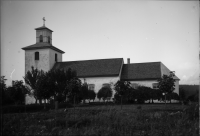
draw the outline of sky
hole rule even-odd
[[[25,73],[25,52],[22,48],[36,43],[36,33],[35,28],[43,26],[43,22],[42,18],[45,17],[45,26],[54,31],[52,35],[52,45],[64,51],[63,57],[63,61],[69,61],[112,58],[123,58],[126,64],[129,57],[131,63],[154,62],[161,62],[177,75],[180,79],[179,84],[199,85],[199,1],[110,1],[11,1],[7,1],[1,1],[1,75],[5,76],[7,85],[11,85],[11,80],[23,80]]]

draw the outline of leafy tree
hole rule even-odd
[[[0,81],[0,89],[2,90],[6,90],[6,84],[5,83],[7,79],[5,79],[5,76],[1,76]]]
[[[80,94],[81,90],[81,80],[76,77],[72,78],[69,82],[68,80],[67,87],[68,91],[69,89],[69,94],[68,95],[69,99],[73,99],[74,101],[74,105],[76,102],[76,97],[80,97],[81,93]],[[77,102],[79,102],[78,100]]]
[[[89,99],[89,94],[88,85],[89,84],[85,83],[81,86],[81,96],[83,100],[83,103],[85,103],[85,100],[88,99]]]
[[[133,88],[131,88],[126,91],[125,92],[124,96],[122,98],[122,103],[134,103],[136,98],[136,90]],[[114,99],[116,103],[121,103],[121,94],[120,96],[117,92],[116,94],[115,92]]]
[[[35,103],[37,103],[38,98],[40,101],[40,105],[41,103],[41,98],[39,94],[39,87],[40,89],[39,85],[41,84],[38,84],[40,73],[42,71],[37,70],[39,69],[34,69],[33,65],[31,68],[31,71],[28,71],[25,76],[24,78],[25,82],[28,86],[29,87],[26,87],[31,89],[31,93],[34,97],[36,99]]]
[[[102,98],[104,101],[105,103],[105,100],[111,97],[112,97],[112,89],[110,87],[106,86],[105,86],[101,88],[98,93],[100,95],[96,95],[100,97],[97,98]]]
[[[2,94],[1,97],[2,102],[1,100],[2,103],[0,104],[4,105],[8,104],[10,99],[9,100],[9,96],[6,92],[7,88],[5,83],[7,79],[5,79],[5,76],[1,76],[0,81],[0,87],[1,93]]]
[[[96,92],[95,94],[94,90],[88,90],[88,92],[89,96],[88,94],[89,98],[87,99],[92,100],[93,100],[93,103],[96,97]]]
[[[53,90],[49,87],[51,87],[50,82],[50,77],[49,77],[47,72],[43,72],[41,69],[39,76],[37,77],[39,78],[37,83],[38,85],[37,84],[38,88],[37,87],[38,91],[39,89],[38,94],[40,97],[40,98],[44,99],[44,109],[46,109],[46,100],[50,99],[51,96],[53,96]]]
[[[165,105],[166,103],[166,94],[169,94],[173,92],[175,88],[175,79],[173,79],[174,75],[172,72],[169,76],[167,75],[163,75],[162,78],[158,79],[158,86],[161,91],[165,94]]]
[[[12,102],[16,104],[25,104],[25,96],[28,92],[27,88],[23,85],[23,81],[21,79],[20,81],[16,80],[14,82],[13,80],[13,85],[7,88],[7,91],[10,97]]]
[[[48,79],[47,77],[48,84],[48,88],[49,92],[51,92],[50,94],[54,97],[54,101],[62,102],[62,101],[66,100],[66,96],[68,93],[68,91],[66,87],[67,87],[67,82],[71,79],[69,79],[71,75],[67,70],[66,72],[63,70],[61,70],[57,69],[59,70],[54,70],[48,71],[47,75]]]
[[[130,89],[131,85],[130,87],[130,82],[126,81],[119,81],[121,80],[117,81],[115,85],[114,86],[114,90],[116,90],[116,93],[120,95],[119,96],[121,97],[121,110],[122,108],[122,98],[126,91]]]
[[[137,90],[136,91],[136,96],[138,103],[144,103],[145,100],[148,100],[152,98],[152,94],[155,93],[151,91],[153,90],[149,87],[143,86],[139,86]]]
[[[183,88],[179,88],[179,97],[182,102],[183,104],[183,102],[186,98],[185,92],[186,92]]]

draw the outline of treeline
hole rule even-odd
[[[165,101],[165,97],[162,92],[158,89],[153,89],[149,87],[144,86],[140,86],[136,89],[132,88],[126,90],[126,92],[125,90],[123,95],[122,98],[122,102],[125,103],[141,103],[139,104],[146,102],[144,101],[148,101],[148,103],[154,103],[154,100],[163,101]],[[180,100],[179,95],[177,93],[173,92],[172,93],[166,94],[166,100],[171,102],[172,98],[174,100]],[[117,92],[114,96],[116,102],[119,103],[120,103],[121,99],[121,95],[118,93]]]
[[[16,80],[12,82],[12,86],[6,86],[5,82],[6,82],[5,76],[1,76],[0,83],[0,88],[2,96],[1,101],[2,99],[1,104],[4,105],[24,105],[25,103],[25,95],[30,93],[29,92],[28,90],[24,85],[22,80],[19,80],[21,81]]]
[[[25,95],[27,94],[32,96],[36,99],[35,103],[39,102],[41,104],[43,99],[46,104],[46,100],[49,103],[54,102],[63,103],[67,102],[72,104],[76,104],[81,102],[82,100],[84,104],[86,100],[90,101],[94,101],[96,97],[100,100],[106,101],[111,100],[113,93],[112,88],[111,90],[111,85],[104,86],[99,90],[97,94],[93,90],[89,90],[86,82],[82,83],[80,79],[77,76],[77,72],[69,68],[68,70],[52,70],[45,72],[41,70],[35,69],[32,66],[31,71],[27,72],[24,78],[26,85],[24,85],[22,80],[18,81],[14,81],[12,86],[7,87],[5,83],[6,80],[4,76],[1,77],[1,82],[0,86],[2,91],[2,104],[5,105],[21,104],[25,104]],[[127,81],[117,81],[113,86],[113,88],[116,92],[112,100],[116,103],[143,103],[148,100],[150,103],[154,103],[154,100],[166,101],[167,100],[171,102],[172,99],[177,100],[181,100],[181,101],[185,100],[184,95],[181,91],[179,96],[178,94],[173,92],[175,88],[173,76],[173,72],[170,76],[164,75],[158,81],[158,89],[153,89],[149,87],[144,86],[140,86],[136,89],[132,88],[131,83]]]
[[[2,91],[2,104],[5,105],[21,105],[25,104],[25,97],[27,94],[32,96],[36,99],[35,104],[39,103],[42,104],[42,99],[46,104],[46,100],[49,102],[54,102],[56,101],[60,103],[68,102],[69,103],[79,103],[83,100],[85,101],[86,99],[90,100],[94,100],[96,96],[94,90],[88,90],[88,86],[86,82],[82,84],[80,79],[77,78],[77,76],[76,72],[69,68],[69,69],[65,71],[63,70],[52,70],[47,72],[41,71],[43,70],[34,69],[34,67],[32,67],[31,71],[27,72],[24,78],[26,85],[24,85],[22,80],[18,81],[13,81],[13,85],[7,87],[5,83],[6,80],[4,76],[1,77],[1,82],[0,86]]]

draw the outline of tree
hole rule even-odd
[[[89,94],[88,85],[89,84],[85,83],[81,86],[81,96],[83,100],[83,103],[85,103],[85,100],[88,99],[89,99]]]
[[[1,100],[2,103],[0,104],[5,105],[9,103],[9,94],[8,96],[6,92],[7,88],[5,83],[7,79],[5,79],[5,76],[1,76],[0,81],[0,87],[1,93],[2,94],[1,97],[2,102]]]
[[[139,103],[144,103],[145,100],[149,100],[153,97],[153,93],[151,88],[149,87],[143,86],[139,86],[136,92],[136,96],[138,104]]]
[[[98,93],[99,95],[98,94],[99,97],[97,98],[102,98],[104,101],[105,103],[105,100],[111,97],[112,97],[112,89],[110,87],[106,86],[105,86],[101,88]]]
[[[25,104],[25,95],[29,93],[28,92],[27,88],[23,85],[23,81],[21,79],[20,81],[17,80],[13,81],[13,86],[9,88],[13,88],[11,89],[12,91],[10,93],[11,97],[15,103],[16,104]]]
[[[185,92],[187,92],[182,88],[180,88],[179,91],[179,97],[182,103],[183,103],[186,98]]]
[[[69,89],[69,96],[68,94],[69,99],[72,98],[73,98],[74,102],[74,121],[75,119],[75,108],[76,98],[77,96],[80,97],[81,85],[81,80],[76,77],[72,78],[72,79],[68,81],[67,86],[68,91]],[[80,102],[80,99],[78,99],[79,101],[77,102]]]
[[[96,92],[95,94],[94,90],[88,90],[88,95],[89,93],[88,97],[90,97],[87,99],[92,100],[93,100],[93,103],[96,97]]]
[[[28,71],[25,76],[24,78],[25,82],[28,86],[28,88],[31,88],[31,93],[34,97],[36,99],[35,103],[37,103],[38,98],[40,101],[40,105],[41,103],[41,99],[39,95],[39,85],[41,84],[38,84],[40,73],[42,71],[37,70],[39,69],[34,69],[33,65],[31,68],[31,71]]]
[[[71,73],[69,73],[67,69],[67,71],[56,69],[58,70],[52,70],[48,71],[47,75],[48,79],[48,87],[49,85],[48,89],[51,93],[54,98],[55,103],[56,101],[61,102],[66,100],[66,97],[68,93],[68,91],[66,87],[67,87],[67,82],[69,81],[71,77]]]
[[[41,99],[44,99],[44,109],[46,109],[46,100],[50,99],[51,96],[53,96],[53,90],[51,88],[50,81],[50,77],[49,77],[47,72],[40,71],[40,73],[38,77],[38,81],[37,83],[38,89],[37,87],[38,92],[38,96],[39,95]]]
[[[68,91],[69,89],[69,95],[68,93],[69,100],[71,97],[74,101],[74,106],[76,102],[76,97],[79,96],[80,98],[81,93],[80,95],[81,89],[81,80],[76,77],[75,77],[73,78],[69,81],[68,80],[67,87]]]
[[[114,86],[114,90],[116,90],[116,93],[120,95],[121,99],[121,110],[122,108],[122,98],[126,91],[130,89],[130,82],[126,81],[122,81],[118,80]]]
[[[7,79],[5,79],[5,76],[1,76],[0,81],[0,89],[2,90],[6,90],[6,84],[5,83]]]
[[[169,94],[173,92],[175,88],[175,79],[173,79],[174,75],[175,74],[171,72],[169,76],[167,75],[163,75],[162,78],[158,79],[158,87],[165,95],[165,105],[166,103],[166,94]]]

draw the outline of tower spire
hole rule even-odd
[[[44,16],[43,19],[43,26],[45,26],[45,21],[46,21]]]

